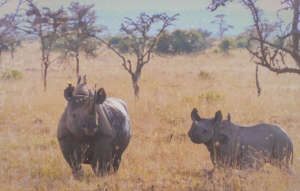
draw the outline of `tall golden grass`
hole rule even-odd
[[[2,63],[21,70],[25,76],[22,80],[0,81],[0,190],[6,191],[13,190],[63,190],[78,191],[123,190],[249,190],[291,191],[300,190],[300,76],[286,74],[279,76],[264,69],[260,69],[259,76],[263,91],[261,96],[257,97],[255,82],[255,65],[250,62],[250,58],[247,52],[238,50],[232,52],[226,56],[209,52],[197,55],[165,56],[154,56],[149,64],[145,66],[140,83],[141,89],[139,101],[135,101],[129,75],[122,69],[119,59],[110,50],[102,49],[94,60],[81,57],[81,74],[87,74],[90,86],[97,83],[99,87],[104,87],[109,96],[118,97],[127,102],[131,118],[132,132],[132,138],[128,148],[123,155],[122,162],[118,173],[105,177],[95,177],[89,166],[84,166],[85,173],[83,181],[77,181],[73,179],[71,172],[60,151],[56,137],[56,130],[59,118],[66,104],[63,95],[63,91],[69,81],[75,83],[74,61],[70,60],[66,65],[52,64],[49,74],[48,92],[43,92],[40,74],[40,54],[38,46],[34,43],[25,45],[17,52],[13,66],[7,55],[2,58]],[[258,171],[219,170],[212,174],[208,173],[212,168],[208,152],[204,145],[193,144],[186,135],[191,125],[190,114],[193,107],[197,107],[201,117],[212,117],[217,110],[222,110],[223,116],[230,112],[234,123],[245,125],[252,125],[256,123],[263,122],[278,124],[290,134],[294,144],[294,157],[293,174],[289,174],[269,165]]]

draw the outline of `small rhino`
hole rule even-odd
[[[293,163],[293,145],[291,139],[284,130],[277,126],[264,123],[248,127],[242,127],[231,122],[230,113],[227,120],[222,120],[222,115],[221,111],[217,111],[214,118],[200,118],[200,117],[196,108],[194,108],[191,113],[191,118],[193,122],[188,134],[192,142],[199,144],[204,143],[210,153],[210,157],[214,167],[228,167],[240,169],[253,168],[259,169],[264,163],[269,163],[276,166],[285,168],[289,171],[289,163]]]
[[[82,178],[83,174],[81,163],[90,164],[93,170],[96,175],[105,175],[109,173],[112,165],[114,171],[118,170],[121,160],[122,154],[128,146],[131,137],[130,130],[130,120],[126,104],[121,99],[113,98],[106,98],[106,93],[102,87],[98,91],[92,92],[89,88],[86,82],[86,76],[82,83],[79,76],[76,88],[70,84],[64,91],[64,96],[67,101],[67,105],[62,115],[58,125],[57,136],[61,150],[65,159],[71,168],[73,174],[76,179]]]

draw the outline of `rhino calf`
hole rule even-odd
[[[229,114],[227,120],[222,120],[222,112],[217,111],[214,118],[200,118],[197,109],[194,108],[191,113],[191,118],[193,122],[188,134],[192,142],[199,144],[204,143],[210,153],[210,157],[214,166],[229,167],[241,169],[250,168],[259,168],[265,163],[269,163],[276,166],[289,169],[289,165],[293,160],[293,145],[291,140],[287,133],[279,127],[274,125],[264,123],[249,127],[243,127],[232,123]]]
[[[64,91],[64,96],[67,101],[67,105],[58,124],[57,135],[61,150],[65,159],[71,168],[75,178],[81,178],[83,174],[81,163],[90,164],[93,170],[96,175],[104,175],[110,172],[110,168],[113,167],[114,172],[118,170],[121,160],[122,155],[129,143],[130,139],[130,119],[128,114],[126,105],[122,100],[115,98],[106,98],[106,94],[103,88],[93,92],[89,89],[85,77],[82,83],[79,76],[76,88],[70,84]]]

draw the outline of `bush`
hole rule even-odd
[[[219,45],[219,48],[221,52],[227,53],[230,51],[228,50],[236,47],[235,43],[233,39],[225,38],[224,41],[223,39]]]
[[[184,30],[176,30],[171,33],[165,32],[159,39],[156,48],[156,52],[160,53],[169,54],[173,54],[190,53],[202,51],[209,47],[211,45],[209,44],[206,38],[210,35],[207,34],[205,35],[195,30],[186,31]]]
[[[205,80],[212,79],[212,75],[211,77],[210,73],[204,71],[200,71],[198,74],[198,78]]]
[[[119,36],[116,36],[112,37],[109,41],[109,45],[115,48],[121,52],[122,53],[126,53],[130,52],[130,49],[132,42],[133,44],[132,40],[127,37]]]
[[[156,52],[167,54],[169,54],[173,52],[172,49],[172,35],[166,32],[167,33],[163,33],[160,37],[157,43],[156,48]]]
[[[2,75],[2,79],[7,80],[11,80],[11,79],[15,80],[22,79],[24,77],[23,73],[18,70],[9,70],[5,71]]]
[[[218,93],[214,91],[209,91],[207,92],[202,94],[197,98],[201,100],[203,99],[207,101],[208,102],[218,101],[223,99],[223,97]]]

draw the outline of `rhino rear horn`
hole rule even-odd
[[[195,120],[198,121],[201,119],[199,115],[198,114],[198,110],[195,108],[194,108],[191,113],[191,118],[194,122]]]
[[[228,121],[231,122],[231,117],[230,113],[228,113],[227,118]]]
[[[101,104],[105,101],[106,97],[106,93],[104,89],[102,88],[101,88],[96,92],[95,97],[95,104]]]
[[[222,118],[222,114],[220,110],[218,111],[217,111],[215,115],[214,122],[218,124],[221,122],[223,117]]]
[[[81,80],[81,76],[79,74],[77,81],[77,85],[80,84]]]
[[[74,87],[71,83],[69,83],[67,88],[65,88],[64,92],[64,96],[67,101],[70,101],[73,95]]]

